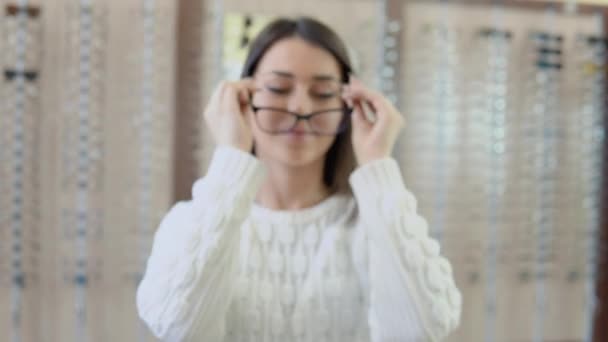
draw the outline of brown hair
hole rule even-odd
[[[257,36],[253,41],[251,45],[241,73],[241,78],[253,76],[261,58],[272,45],[282,39],[292,37],[298,37],[325,50],[334,56],[339,64],[342,82],[348,82],[349,75],[353,72],[351,62],[345,44],[335,32],[324,24],[312,18],[306,17],[299,17],[295,19],[279,18],[269,23]],[[356,166],[351,140],[351,127],[349,119],[347,129],[337,135],[334,142],[328,151],[326,156],[323,174],[323,180],[326,186],[337,192],[352,193],[347,179]]]

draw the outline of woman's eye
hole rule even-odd
[[[289,89],[287,88],[271,87],[267,87],[268,90],[273,93],[278,94],[285,94],[289,93]]]
[[[328,99],[332,98],[336,96],[336,94],[332,92],[333,93],[318,93],[314,94],[315,97],[321,99]]]

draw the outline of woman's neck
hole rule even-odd
[[[321,202],[331,194],[330,189],[323,183],[323,160],[319,162],[303,166],[294,167],[282,165],[275,163],[266,163],[268,173],[266,179],[263,183],[256,197],[257,203],[264,207],[275,210],[295,210],[310,207]]]

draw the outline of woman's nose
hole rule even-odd
[[[298,121],[295,126],[290,130],[293,132],[298,132],[303,133],[312,131],[311,130],[311,128],[309,126],[309,122],[306,120],[298,120]]]
[[[309,114],[312,110],[312,102],[308,93],[303,90],[296,90],[290,98],[288,104],[288,110],[294,112],[302,114]]]

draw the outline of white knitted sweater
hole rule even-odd
[[[260,206],[253,201],[265,174],[263,164],[251,155],[229,147],[218,147],[214,153],[207,175],[193,185],[193,200],[177,203],[162,221],[156,234],[145,274],[137,292],[137,304],[139,315],[155,335],[164,341],[309,341],[313,342],[336,341],[434,341],[442,339],[459,324],[462,304],[461,295],[454,282],[450,263],[441,254],[437,241],[429,237],[426,219],[416,214],[416,200],[404,185],[397,162],[389,158],[372,162],[355,170],[349,180],[355,196],[335,195],[312,207],[295,211],[275,211]]]

